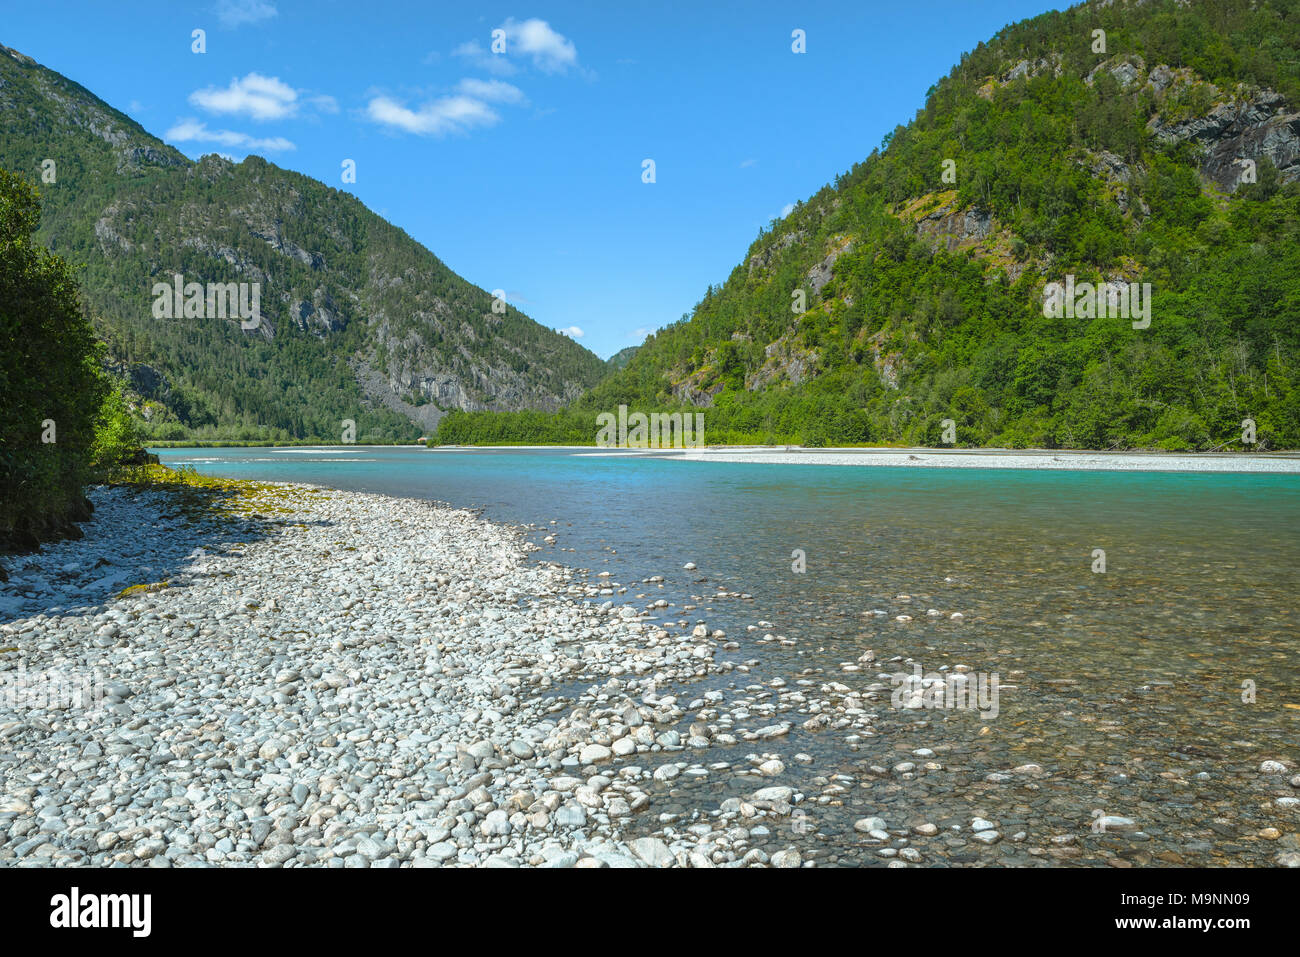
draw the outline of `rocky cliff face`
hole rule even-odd
[[[1128,55],[1105,61],[1092,70],[1085,81],[1091,85],[1103,71],[1113,77],[1123,91],[1150,91],[1159,107],[1146,126],[1157,141],[1165,145],[1189,141],[1201,149],[1199,172],[1206,179],[1229,193],[1241,185],[1244,161],[1269,161],[1278,169],[1282,183],[1300,180],[1300,114],[1290,108],[1281,94],[1267,89],[1252,89],[1244,85],[1225,91],[1198,76],[1192,69],[1159,64],[1148,70],[1142,56]],[[1132,172],[1112,154],[1102,156],[1106,167],[1102,174],[1129,182]],[[1188,116],[1180,97],[1193,91],[1202,101],[1214,103],[1207,110]]]
[[[942,196],[934,207],[914,217],[914,224],[917,234],[929,240],[932,245],[943,248],[949,252],[970,247],[988,238],[994,232],[995,226],[991,212],[977,206],[959,207],[950,194]]]
[[[1148,122],[1148,130],[1163,144],[1191,141],[1203,149],[1200,173],[1223,190],[1231,191],[1241,184],[1242,161],[1268,159],[1280,171],[1282,183],[1300,179],[1300,116],[1277,91],[1244,87],[1224,91],[1203,79],[1190,68],[1157,64],[1148,69],[1143,56],[1123,53],[1097,64],[1084,79],[1091,87],[1103,73],[1110,76],[1124,92],[1150,91],[1159,107]],[[1060,56],[1054,55],[1032,61],[1020,60],[999,77],[990,77],[978,92],[987,100],[997,88],[1019,79],[1032,79],[1042,75],[1060,76]],[[1111,154],[1100,157],[1105,168],[1096,170],[1102,175],[1131,182],[1130,172],[1118,157]],[[1179,98],[1197,86],[1200,98],[1214,102],[1206,112],[1188,116]]]
[[[1199,168],[1202,175],[1225,191],[1235,190],[1242,182],[1243,160],[1260,161],[1266,159],[1278,169],[1282,183],[1300,180],[1300,113],[1293,111],[1280,94],[1264,89],[1219,103],[1205,115],[1171,122],[1158,115],[1152,118],[1149,127],[1158,140],[1169,143],[1190,141],[1202,148],[1202,156]]]

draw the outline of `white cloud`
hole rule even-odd
[[[253,151],[267,151],[276,152],[296,149],[295,144],[283,137],[263,138],[252,137],[243,133],[227,130],[210,130],[199,120],[185,119],[180,121],[164,134],[164,139],[173,142],[208,142]]]
[[[509,83],[499,80],[484,80],[467,78],[460,81],[457,88],[460,93],[478,99],[489,102],[497,102],[511,104],[527,104],[527,99],[521,90]]]
[[[471,129],[493,125],[499,122],[500,116],[483,101],[470,96],[452,95],[439,98],[423,105],[414,111],[386,96],[374,97],[367,106],[367,114],[372,121],[411,133],[440,136],[450,133],[464,133]]]
[[[561,72],[577,64],[577,52],[574,44],[551,27],[547,21],[535,18],[520,22],[509,17],[502,26],[506,36],[506,54],[517,50],[533,59],[534,65],[546,72]]]
[[[387,96],[379,95],[370,100],[366,113],[372,121],[410,133],[440,136],[450,133],[464,133],[470,130],[494,125],[502,119],[491,104],[527,105],[528,100],[520,89],[505,81],[465,78],[458,83],[454,92],[425,103],[416,109],[411,109],[404,104]]]
[[[537,18],[519,21],[509,17],[499,28],[505,32],[505,53],[492,53],[476,39],[463,43],[452,51],[452,55],[465,58],[481,69],[500,75],[511,75],[518,69],[508,58],[517,54],[530,58],[535,67],[547,73],[565,72],[577,65],[577,52],[574,43],[552,28],[547,21]]]
[[[579,327],[575,325],[569,327],[556,329],[556,332],[574,339],[580,339],[585,335],[584,331]]]
[[[752,167],[757,165],[758,160],[753,158],[747,158],[740,163],[740,168],[747,168]]]
[[[218,18],[225,27],[234,28],[247,23],[255,23],[278,16],[278,12],[274,4],[263,0],[219,0],[215,8]]]
[[[298,92],[276,77],[265,77],[253,71],[241,79],[233,79],[227,88],[210,87],[195,91],[188,99],[194,105],[217,114],[245,114],[256,120],[262,121],[292,116],[296,112]]]
[[[529,100],[520,88],[501,79],[463,78],[451,93],[429,101],[414,109],[386,95],[376,95],[369,102],[365,112],[372,121],[409,133],[440,136],[494,125],[502,119],[492,105],[528,106]],[[551,28],[547,22],[536,18],[520,22],[509,17],[501,27],[506,33],[505,54],[493,54],[477,39],[467,41],[452,50],[452,55],[464,59],[485,72],[499,76],[513,76],[519,68],[507,58],[511,54],[529,57],[536,67],[546,72],[562,72],[577,65],[577,52],[573,43]]]
[[[782,207],[780,217],[783,219],[787,217],[793,211],[795,207],[793,203],[789,203]]]

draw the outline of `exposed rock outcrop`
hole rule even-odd
[[[768,344],[764,350],[766,358],[764,364],[747,377],[745,383],[746,388],[751,391],[763,389],[780,382],[798,385],[816,372],[819,356],[817,350],[804,347],[797,339],[795,333],[791,332]]]
[[[1205,149],[1199,172],[1225,190],[1232,191],[1242,182],[1243,160],[1259,161],[1266,158],[1279,170],[1283,183],[1300,180],[1300,113],[1289,110],[1283,96],[1265,89],[1248,97],[1219,103],[1208,114],[1170,123],[1159,114],[1150,120],[1148,128],[1158,140],[1168,143],[1192,141]]]
[[[804,233],[800,230],[791,230],[783,233],[780,237],[749,257],[747,261],[747,269],[751,275],[757,270],[764,270],[786,249],[796,245],[804,239]]]
[[[1056,53],[1051,53],[1046,57],[1042,57],[1035,60],[1023,59],[1017,62],[1001,76],[989,77],[977,91],[978,95],[991,100],[996,89],[1020,79],[1032,79],[1049,72],[1053,76],[1059,76],[1062,70],[1061,57]]]
[[[832,244],[832,248],[822,260],[811,267],[806,276],[813,297],[818,296],[827,283],[833,278],[833,268],[836,261],[853,247],[853,243],[846,238],[842,237]]]
[[[881,330],[865,339],[871,353],[873,366],[882,383],[890,390],[899,390],[901,377],[907,366],[900,352],[885,349],[885,344],[888,334],[886,330]]]
[[[724,383],[715,379],[714,373],[707,366],[696,369],[690,373],[683,375],[682,370],[678,370],[672,377],[671,391],[675,399],[680,402],[707,408],[713,405],[714,396],[723,390]]]
[[[997,229],[991,212],[976,206],[959,206],[955,189],[944,192],[927,194],[899,209],[897,213],[903,220],[912,224],[918,235],[930,241],[932,245],[943,248],[950,252],[977,244],[989,238]]]
[[[1085,83],[1090,86],[1094,84],[1098,75],[1102,73],[1109,73],[1117,82],[1122,90],[1129,90],[1141,84],[1145,76],[1145,62],[1142,57],[1135,55],[1125,55],[1109,59],[1099,64],[1090,71],[1085,78]]]
[[[1138,196],[1134,205],[1132,190],[1136,177],[1136,171],[1119,156],[1105,149],[1097,151],[1083,148],[1078,161],[1096,177],[1104,182],[1121,213],[1128,213],[1132,207],[1136,215],[1145,216],[1149,214],[1149,206]]]
[[[289,307],[290,319],[301,329],[315,332],[320,335],[341,331],[346,325],[346,319],[340,312],[332,297],[321,289],[316,289],[312,301],[301,299],[294,300]]]

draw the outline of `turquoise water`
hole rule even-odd
[[[1031,839],[981,851],[999,862],[1072,861],[1095,864],[1116,856],[1138,863],[1271,863],[1277,846],[1254,836],[1264,827],[1293,830],[1300,812],[1273,808],[1278,785],[1257,773],[1263,759],[1300,759],[1300,667],[1296,665],[1300,572],[1300,477],[1280,475],[964,470],[714,463],[553,451],[443,451],[362,447],[317,452],[266,449],[158,450],[164,462],[216,475],[301,482],[481,507],[491,520],[543,526],[558,539],[537,555],[627,583],[663,574],[663,623],[706,621],[741,643],[734,660],[755,662],[748,675],[712,678],[702,686],[736,690],[776,678],[863,685],[885,666],[849,674],[841,668],[871,648],[878,661],[911,655],[929,670],[960,664],[1001,677],[999,715],[890,709],[886,691],[877,736],[849,745],[841,734],[795,732],[778,749],[815,755],[808,776],[844,773],[861,782],[858,790],[826,807],[818,820],[836,860],[859,862],[850,834],[853,817],[872,812],[968,821],[974,801],[990,819],[1025,820]],[[867,771],[871,765],[892,766],[921,746],[937,751],[944,771],[896,780]],[[1138,820],[1139,837],[1087,833],[1096,808]],[[989,785],[983,776],[1033,762],[1048,770],[1047,783]],[[728,797],[727,784],[710,780],[698,796],[679,784],[671,796],[685,805]],[[1038,832],[1083,834],[1076,846],[1028,852]],[[768,632],[796,639],[792,647],[754,640]],[[639,585],[616,599],[631,602],[654,586]],[[805,554],[806,573],[791,570],[794,549]],[[1105,550],[1105,573],[1093,572],[1095,548]],[[1245,681],[1254,682],[1256,700],[1241,701]],[[710,597],[720,587],[750,599]]]

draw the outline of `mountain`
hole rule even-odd
[[[616,371],[625,367],[638,350],[640,346],[629,346],[612,355],[606,362],[606,366],[609,370]]]
[[[867,158],[760,234],[723,284],[708,289],[689,317],[652,335],[624,367],[554,419],[559,431],[596,435],[593,414],[618,408],[703,407],[710,442],[883,443],[1185,449],[1300,448],[1300,3],[1295,0],[1099,0],[1011,25],[979,45],[930,90],[924,107]],[[1137,293],[1150,321],[1044,307],[1056,284],[1107,283]],[[470,414],[448,423],[459,441],[472,441],[486,420]]]
[[[579,396],[605,374],[605,364],[587,349],[532,320],[456,275],[428,250],[346,193],[253,156],[237,164],[212,154],[195,163],[77,84],[16,51],[0,46],[0,166],[24,175],[41,189],[43,212],[38,238],[53,251],[84,267],[78,275],[97,331],[109,343],[110,365],[126,382],[149,435],[156,438],[341,438],[343,419],[355,422],[357,439],[409,439],[433,428],[447,409],[556,409]],[[201,285],[232,283],[258,284],[260,323],[227,318],[155,318],[155,284],[172,284],[175,273]]]

